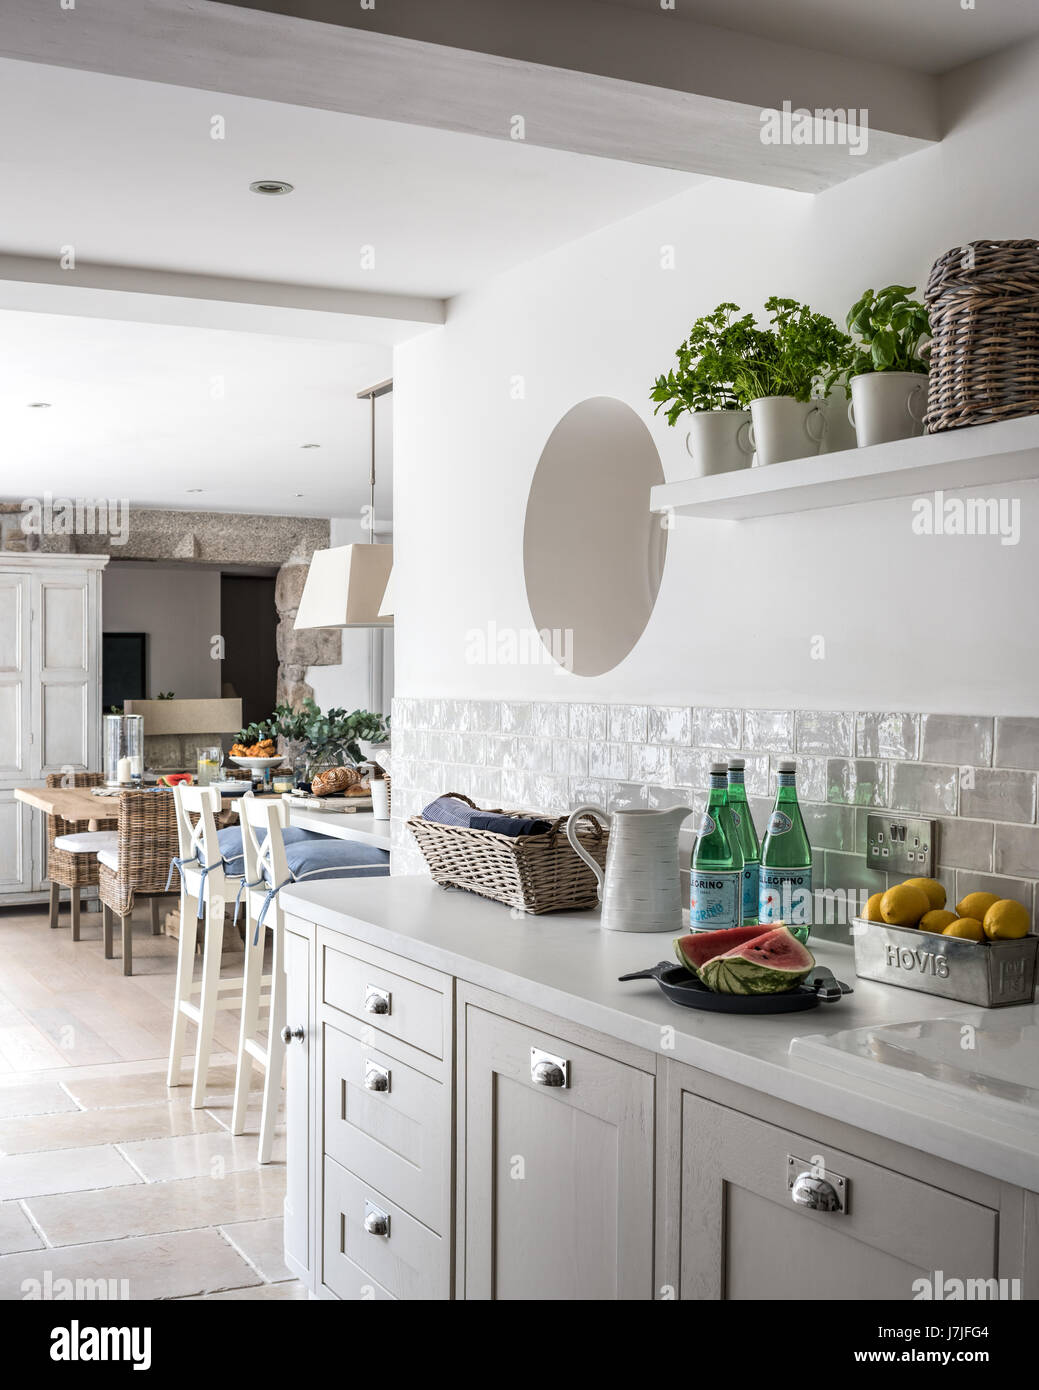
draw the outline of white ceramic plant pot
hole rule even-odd
[[[748,410],[718,410],[691,413],[686,438],[686,449],[694,463],[693,476],[709,476],[749,467],[753,448],[749,440],[751,416]]]
[[[372,801],[373,816],[374,820],[386,821],[390,819],[388,786],[385,778],[376,779],[370,777],[370,786]]]
[[[799,402],[789,395],[754,399],[750,405],[752,420],[750,435],[757,456],[755,462],[757,467],[818,454],[827,429],[826,413],[820,401]]]
[[[858,447],[865,447],[923,435],[923,420],[927,410],[928,375],[919,373],[881,371],[858,375],[850,379],[851,401],[848,406],[848,417],[855,429]]]

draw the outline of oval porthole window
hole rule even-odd
[[[534,622],[551,656],[579,676],[598,676],[617,666],[631,651],[646,628],[657,597],[666,555],[667,531],[649,508],[651,487],[665,481],[660,458],[649,429],[631,407],[613,398],[595,397],[576,405],[557,423],[544,447],[531,484],[525,516],[523,554],[526,591]]]

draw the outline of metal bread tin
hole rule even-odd
[[[909,928],[903,928],[855,918],[852,927],[856,972],[860,977],[974,1005],[993,1007],[1032,1003],[1035,995],[1039,936],[1029,935],[1018,940],[980,943]]]

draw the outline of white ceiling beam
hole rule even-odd
[[[514,138],[514,117],[522,115],[527,142],[592,155],[814,192],[921,148],[941,135],[935,79],[893,67],[830,55],[678,19],[672,12],[649,13],[587,0],[377,0],[374,11],[343,0],[269,0],[258,5],[191,0],[93,0],[69,10],[36,0],[4,0],[0,52],[3,56],[499,138]],[[868,111],[869,150],[856,156],[836,144],[771,145],[761,142],[761,113],[789,102],[796,108]]]
[[[162,323],[328,340],[394,345],[445,321],[445,302],[438,299],[162,271],[132,267],[78,264],[74,270],[63,270],[54,259],[0,254],[0,308],[137,322]]]

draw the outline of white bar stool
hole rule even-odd
[[[187,1022],[195,1023],[197,1031],[191,1101],[193,1109],[204,1106],[217,1010],[239,1007],[244,977],[220,979],[225,907],[230,886],[226,877],[214,817],[221,804],[217,788],[178,785],[174,788],[180,856],[174,863],[180,869],[180,905],[181,921],[167,1086],[179,1086]],[[205,914],[201,980],[193,982],[197,919]],[[192,826],[190,814],[197,813],[197,822]]]
[[[254,1062],[264,1074],[259,1140],[259,1163],[270,1163],[285,1053],[286,979],[284,969],[284,937],[283,914],[276,897],[268,902],[268,890],[289,880],[282,832],[287,822],[287,807],[280,801],[260,800],[247,793],[239,803],[244,861],[244,885],[241,891],[246,907],[245,969],[231,1134],[243,1134]],[[271,976],[262,974],[267,929],[272,932],[273,947]],[[263,986],[269,986],[266,1038],[259,1034]],[[268,905],[262,926],[257,925],[265,901]],[[257,831],[265,832],[262,845]]]

